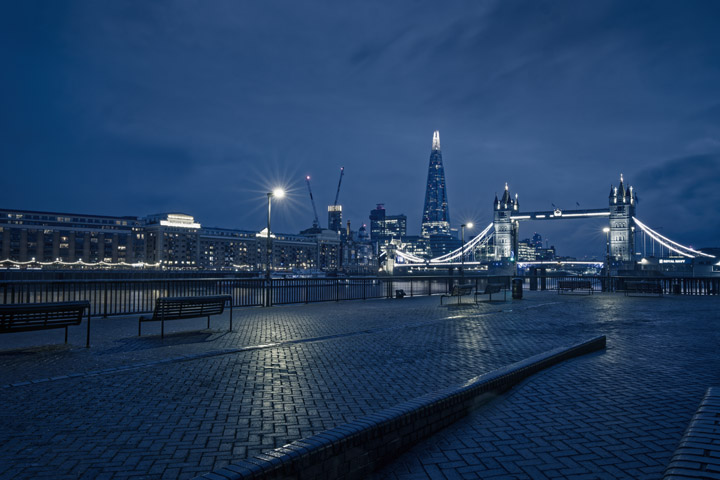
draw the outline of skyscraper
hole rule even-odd
[[[439,131],[435,131],[433,135],[433,140],[428,173],[421,231],[422,237],[428,238],[432,235],[450,235],[449,213],[444,170],[440,145]]]

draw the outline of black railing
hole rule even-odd
[[[179,278],[108,280],[62,280],[46,281],[40,280],[0,282],[0,304],[35,303],[88,300],[91,305],[91,316],[106,316],[139,314],[153,311],[157,298],[167,296],[231,295],[234,307],[267,305],[268,295],[271,305],[276,305],[395,297],[397,291],[401,290],[409,297],[448,294],[456,284],[471,284],[479,291],[483,291],[488,283],[501,284],[510,287],[511,276],[473,277],[444,276],[440,277],[407,277],[365,277],[286,279],[238,278]],[[702,295],[720,295],[720,278],[565,276],[523,277],[524,288],[531,290],[557,290],[558,282],[577,279],[589,280],[594,291],[623,292],[627,281],[659,284],[664,294]]]
[[[636,282],[658,285],[664,294],[689,295],[720,295],[720,277],[661,277],[615,276],[530,276],[523,277],[524,283],[529,290],[557,290],[559,282],[581,279],[591,281],[592,290],[610,292],[624,292],[629,282],[638,283]]]

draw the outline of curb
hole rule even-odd
[[[569,347],[561,347],[539,354],[505,367],[474,378],[461,385],[446,388],[399,404],[388,409],[363,417],[273,450],[243,460],[197,478],[206,480],[343,478],[347,479],[364,478],[380,466],[389,462],[402,452],[461,418],[493,396],[502,393],[533,374],[568,359],[606,348],[606,336],[601,336]]]
[[[693,479],[720,479],[720,386],[708,389],[689,425],[666,470],[663,479],[668,480]]]

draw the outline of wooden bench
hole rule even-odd
[[[625,296],[642,295],[646,295],[644,294],[663,296],[663,291],[661,286],[658,282],[644,281],[625,281]]]
[[[575,292],[576,290],[580,290],[587,291],[588,294],[593,294],[593,290],[592,285],[590,280],[581,280],[562,280],[558,281],[558,285],[557,289],[559,294],[565,291]]]
[[[450,294],[441,295],[441,306],[443,303],[443,299],[447,298],[458,297],[458,304],[460,304],[461,297],[471,295],[475,285],[469,284],[461,285],[457,284],[459,285],[454,285],[452,290]]]
[[[75,301],[69,302],[0,305],[0,333],[21,332],[65,328],[65,344],[68,340],[68,327],[81,324],[84,313],[87,309],[87,330],[86,347],[89,347],[90,329],[90,301]]]
[[[141,335],[141,324],[145,322],[161,321],[161,338],[164,338],[164,322],[168,320],[176,320],[194,318],[207,317],[207,328],[210,328],[210,316],[223,314],[224,310],[225,304],[229,302],[230,308],[230,331],[232,331],[232,297],[227,295],[212,296],[176,297],[161,297],[157,299],[155,308],[152,317],[139,316],[138,331],[138,335]]]
[[[487,302],[492,302],[492,295],[503,291],[504,295],[503,301],[506,301],[507,291],[504,284],[487,284],[485,290],[482,292],[475,292],[475,302],[478,303],[477,297],[483,295],[489,295]]]

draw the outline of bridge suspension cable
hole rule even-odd
[[[487,243],[490,237],[489,233],[493,227],[493,223],[491,223],[481,232],[471,240],[463,247],[457,249],[444,255],[429,260],[410,253],[405,252],[401,250],[396,250],[395,254],[409,263],[422,264],[430,263],[435,264],[445,263],[459,257],[464,251],[467,256],[467,251],[471,251],[479,245]]]
[[[689,258],[694,258],[698,255],[711,258],[715,258],[715,256],[698,251],[675,242],[651,229],[635,217],[633,217],[633,220],[637,226],[654,240],[670,250]]]
[[[442,263],[458,258],[465,252],[470,251],[478,245],[481,241],[485,240],[488,241],[486,237],[491,229],[492,229],[494,224],[490,223],[485,229],[471,240],[463,247],[457,249],[439,257],[434,258],[429,261],[432,263]]]
[[[424,263],[427,261],[426,260],[413,254],[408,253],[401,250],[396,250],[395,254],[401,257],[407,261],[411,263]]]

